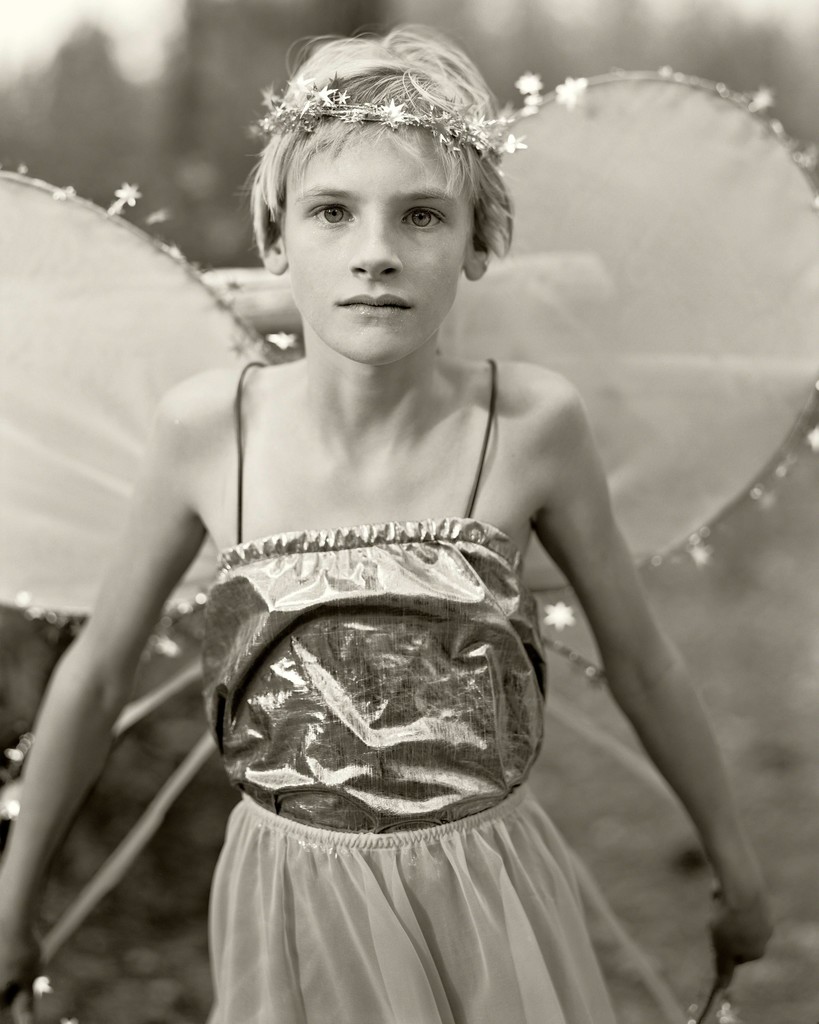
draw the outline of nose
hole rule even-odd
[[[357,244],[351,264],[351,270],[358,277],[376,279],[395,276],[401,270],[403,265],[397,250],[396,240],[385,224],[375,221],[367,225],[363,225],[357,235]]]

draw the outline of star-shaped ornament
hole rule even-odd
[[[335,94],[331,102],[335,105],[346,105],[349,98],[349,93],[342,90],[342,84],[338,74],[335,74],[322,92],[328,90]]]
[[[35,997],[41,997],[47,994],[51,994],[53,991],[49,977],[42,975],[35,978],[32,984],[32,990]]]
[[[273,85],[262,90],[262,101],[264,106],[272,110],[274,106],[281,102],[280,98],[273,87]]]
[[[502,125],[509,125],[513,124],[517,116],[517,112],[512,104],[507,103],[500,111],[498,115],[497,122]]]
[[[147,216],[145,220],[145,225],[153,225],[167,222],[170,218],[170,211],[166,208],[160,208]]]
[[[137,186],[124,183],[120,188],[115,191],[116,198],[129,207],[133,207],[142,195]]]
[[[540,75],[529,72],[527,72],[514,83],[517,90],[524,96],[528,96],[541,93],[543,89],[543,85]]]
[[[484,133],[490,125],[490,122],[482,115],[478,114],[472,116],[466,120],[466,124],[469,129],[477,133]]]
[[[316,99],[322,102],[323,105],[327,107],[332,106],[337,102],[336,97],[337,90],[329,86],[325,86],[316,93]]]
[[[708,565],[711,562],[713,554],[713,548],[708,545],[700,543],[694,543],[689,546],[689,553],[696,566],[701,567]]]
[[[588,85],[588,79],[584,78],[575,79],[568,77],[565,82],[557,86],[556,91],[556,102],[561,105],[565,106],[568,110],[573,110],[584,100]]]
[[[532,116],[538,113],[544,101],[542,95],[529,95],[525,97],[524,104],[520,111],[519,117],[527,117]]]
[[[166,657],[173,658],[178,657],[181,652],[181,648],[179,644],[170,637],[166,635],[158,635],[153,640],[151,644],[151,650],[157,654]]]
[[[769,87],[762,87],[753,94],[750,100],[748,109],[752,112],[756,113],[771,109],[774,105],[774,93]]]
[[[265,340],[282,350],[288,350],[296,347],[298,337],[294,334],[283,332],[278,332],[265,335]]]
[[[109,215],[115,216],[120,214],[125,206],[134,207],[136,203],[142,196],[137,185],[133,185],[125,183],[115,191],[115,200],[109,207],[107,211]]]
[[[523,141],[525,137],[517,137],[513,134],[509,134],[502,147],[503,151],[509,154],[514,154],[516,151],[528,148],[524,141]]]
[[[575,625],[576,621],[575,615],[573,609],[568,605],[563,602],[558,602],[554,604],[546,605],[544,619],[545,624],[559,630]]]
[[[300,102],[306,98],[315,89],[315,80],[300,74],[292,84],[293,94],[293,98],[295,102]]]
[[[389,104],[382,105],[379,109],[379,114],[383,117],[384,123],[388,124],[390,127],[395,128],[404,123],[408,120],[408,116],[405,110],[405,104],[391,100]]]
[[[0,792],[0,821],[13,821],[18,818],[21,808],[21,802],[14,794],[16,790],[13,783],[8,783]]]
[[[171,244],[167,244],[162,246],[163,251],[174,259],[179,261],[183,261],[184,257],[180,249],[175,245]]]

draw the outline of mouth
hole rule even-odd
[[[378,296],[364,295],[355,296],[337,304],[343,307],[358,309],[366,308],[374,310],[379,309],[405,310],[410,308],[410,304],[405,300],[400,297],[388,294]]]

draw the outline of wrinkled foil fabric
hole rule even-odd
[[[525,779],[537,755],[542,737],[545,668],[534,599],[520,580],[520,554],[509,538],[495,527],[473,519],[448,519],[279,534],[226,549],[209,596],[203,659],[206,708],[231,782],[261,805],[284,816],[321,828],[379,832],[447,823],[496,805]]]

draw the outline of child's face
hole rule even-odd
[[[421,132],[411,152],[387,136],[370,136],[362,132],[335,154],[320,152],[313,156],[300,179],[287,184],[288,198],[280,244],[269,254],[268,265],[274,272],[289,267],[294,298],[303,318],[307,345],[321,343],[352,360],[373,365],[390,364],[433,342],[442,321],[452,305],[462,269],[473,279],[483,272],[484,259],[472,249],[473,219],[469,196],[451,190],[433,148],[438,141]],[[389,304],[374,305],[380,297]]]

